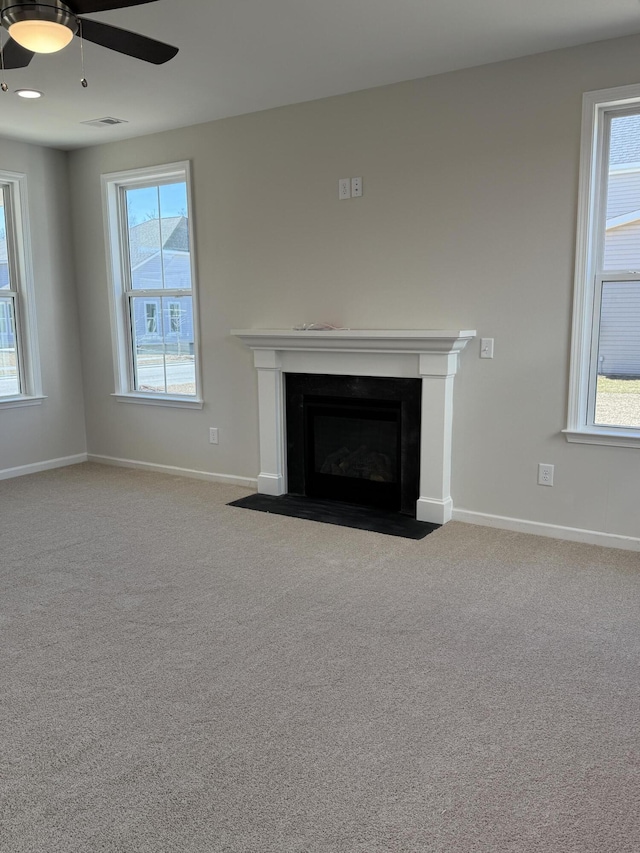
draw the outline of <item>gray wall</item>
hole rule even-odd
[[[582,92],[639,81],[640,37],[631,37],[230,119],[71,153],[70,160],[89,451],[95,454],[247,477],[258,474],[256,382],[250,353],[228,335],[231,328],[276,327],[322,321],[362,328],[477,328],[479,336],[495,337],[495,360],[479,360],[479,340],[464,351],[455,391],[452,497],[458,509],[640,537],[640,453],[632,449],[569,445],[561,434],[566,418]],[[192,160],[200,293],[205,409],[199,412],[122,404],[114,401],[100,173],[181,160]],[[337,201],[337,178],[363,175],[365,195],[360,200]],[[554,488],[536,485],[538,461],[556,464]],[[208,445],[208,426],[220,427],[220,445]]]
[[[0,471],[86,453],[81,365],[68,198],[67,155],[62,152],[8,140],[0,139],[0,164],[4,170],[25,173],[27,179],[39,348],[40,354],[43,392],[47,397],[41,406],[18,408],[0,409]]]

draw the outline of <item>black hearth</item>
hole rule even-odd
[[[420,379],[410,379],[302,374],[285,374],[288,492],[292,495],[300,495],[398,511],[414,517],[419,484],[421,384]]]

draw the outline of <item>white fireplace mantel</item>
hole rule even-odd
[[[415,378],[422,379],[422,400],[419,498],[416,507],[417,520],[441,524],[451,519],[452,501],[450,494],[451,448],[453,401],[453,380],[458,367],[459,354],[476,334],[475,330],[342,330],[320,331],[254,329],[250,330],[232,330],[232,334],[254,351],[254,363],[258,373],[258,397],[261,470],[258,479],[258,491],[263,494],[280,495],[287,493],[284,397],[284,373],[300,373]]]

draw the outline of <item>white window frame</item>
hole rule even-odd
[[[583,97],[582,131],[574,294],[572,339],[568,415],[567,427],[564,431],[567,440],[572,442],[613,446],[640,447],[640,428],[630,428],[619,426],[603,426],[594,424],[600,308],[603,281],[640,281],[640,274],[633,271],[601,275],[606,219],[606,200],[608,157],[608,141],[605,136],[608,115],[640,110],[640,83],[628,86],[585,93]]]
[[[18,367],[19,394],[0,397],[0,409],[38,405],[47,397],[43,396],[38,345],[35,303],[35,293],[28,205],[27,179],[26,174],[0,170],[0,184],[5,190],[5,215],[7,250],[11,288],[0,291],[0,295],[12,298]]]
[[[201,409],[203,405],[201,389],[198,294],[195,255],[190,163],[185,161],[175,163],[102,175],[102,189],[108,269],[115,387],[114,397],[120,401],[154,405]],[[189,222],[189,244],[191,267],[191,292],[183,294],[192,297],[196,392],[194,396],[144,392],[135,390],[135,372],[133,342],[126,285],[129,281],[128,260],[127,218],[124,206],[124,190],[185,181],[187,192],[187,214]],[[158,288],[157,297],[170,297],[176,294]],[[141,291],[140,296],[148,295],[148,291]]]

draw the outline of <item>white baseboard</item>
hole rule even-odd
[[[119,467],[123,467],[156,472],[172,475],[204,480],[231,485],[235,485],[255,490],[257,489],[257,479],[200,471],[172,466],[138,461],[94,454],[88,454],[87,461]]]
[[[479,525],[577,542],[640,552],[640,538],[526,520],[454,508],[452,514],[452,520]],[[81,453],[71,456],[47,460],[22,466],[0,470],[0,480],[13,478],[82,463],[87,461],[96,463],[149,471],[204,480],[257,490],[258,479],[195,470],[94,454]]]
[[[488,514],[454,508],[451,519],[477,525],[486,526],[559,539],[633,551],[640,551],[640,538],[550,524]]]
[[[85,453],[66,457],[47,460],[40,462],[12,468],[0,470],[0,480],[8,479],[27,475],[53,469],[86,462],[89,456]]]

